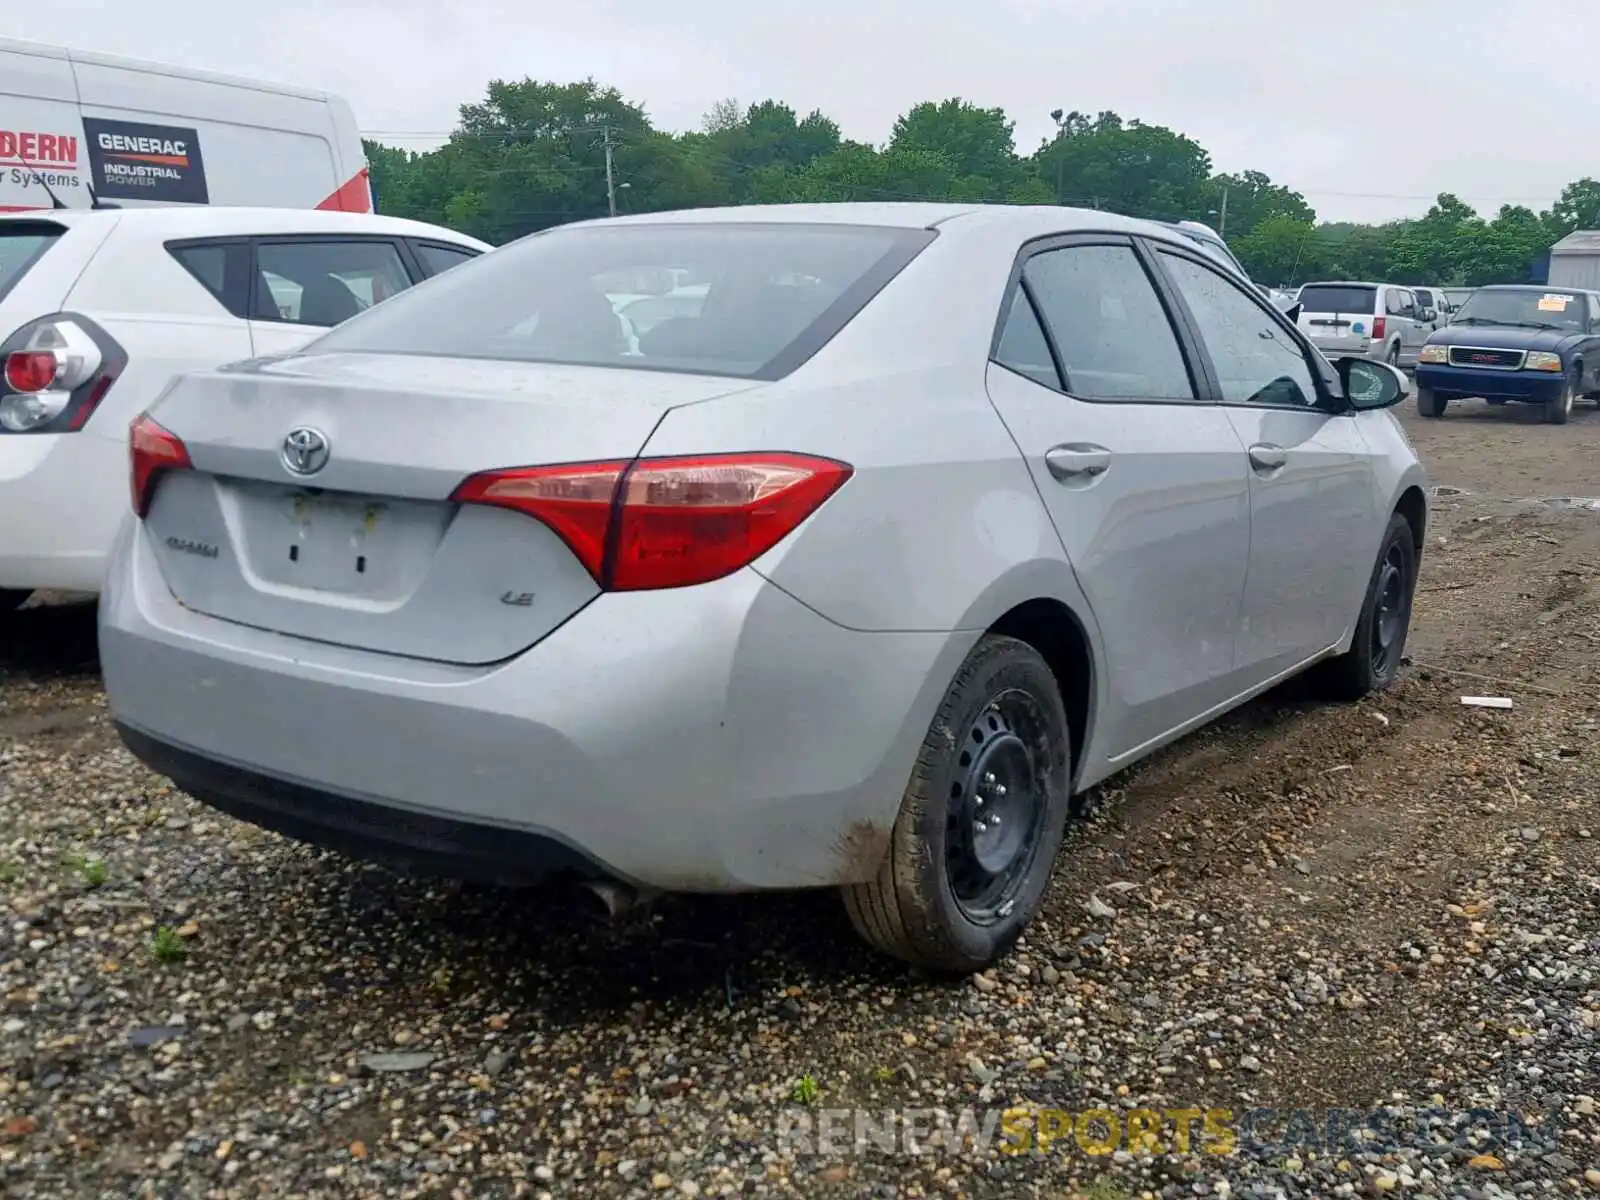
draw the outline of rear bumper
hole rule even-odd
[[[90,429],[68,434],[0,434],[0,512],[6,515],[0,527],[0,589],[46,589],[99,592],[108,550],[128,505],[126,442],[101,436]]]
[[[529,881],[565,868],[665,890],[730,891],[827,885],[868,879],[880,863],[915,757],[941,696],[978,634],[860,633],[833,625],[748,569],[708,585],[665,592],[603,595],[532,649],[493,667],[455,667],[327,646],[202,616],[178,605],[162,581],[141,526],[131,521],[118,538],[100,604],[101,660],[110,707],[133,752],[205,803],[309,841],[379,860],[396,858],[453,874]]]
[[[1346,356],[1382,358],[1383,343],[1373,343],[1371,339],[1335,338],[1320,338],[1314,335],[1309,338],[1314,346],[1326,357],[1331,360]]]
[[[1459,367],[1443,364],[1420,364],[1416,372],[1417,386],[1430,388],[1438,395],[1493,398],[1536,403],[1544,403],[1558,397],[1564,385],[1564,376],[1555,373],[1520,370],[1515,371]]]

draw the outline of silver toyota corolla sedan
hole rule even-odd
[[[1273,307],[1177,230],[1102,213],[1055,208],[839,204],[657,214],[564,226],[511,244],[381,304],[288,356],[181,377],[132,428],[132,500],[101,601],[101,653],[111,709],[132,752],[206,804],[305,840],[406,867],[515,884],[569,874],[622,901],[649,892],[840,887],[857,929],[882,950],[930,968],[975,970],[1005,951],[1040,905],[1073,795],[1287,677],[1313,667],[1330,699],[1388,686],[1400,668],[1427,515],[1422,467],[1387,408],[1405,395],[1403,375],[1363,358],[1328,363]],[[670,280],[671,312],[631,331],[618,314],[656,279]]]

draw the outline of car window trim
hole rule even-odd
[[[259,250],[264,245],[323,243],[345,244],[350,243],[384,244],[393,248],[409,280],[408,288],[416,286],[420,279],[417,265],[412,262],[400,236],[388,234],[338,233],[319,232],[314,234],[279,233],[263,235],[251,235],[248,239],[250,250],[250,266],[247,278],[249,287],[248,320],[324,331],[332,327],[287,320],[279,316],[260,315],[257,310],[263,278],[259,260]]]
[[[169,239],[161,243],[169,255],[226,314],[240,320],[248,320],[251,298],[251,274],[253,267],[253,256],[247,235],[227,235],[225,236]],[[221,248],[224,252],[223,295],[218,295],[182,256],[183,250]]]
[[[1171,289],[1173,303],[1181,309],[1209,381],[1211,402],[1224,407],[1255,411],[1316,412],[1330,416],[1352,411],[1339,403],[1341,398],[1333,389],[1333,379],[1321,364],[1326,361],[1293,324],[1274,306],[1266,303],[1203,257],[1163,242],[1149,248],[1154,264],[1166,287]],[[1224,397],[1211,355],[1188,303],[1160,260],[1163,253],[1187,260],[1216,275],[1232,286],[1267,316],[1298,349],[1318,391],[1316,402],[1312,406],[1228,400]]]
[[[1041,235],[1024,242],[1017,250],[1000,303],[991,337],[989,361],[998,366],[1005,367],[996,357],[1006,321],[1009,317],[1013,295],[1019,288],[1024,289],[1054,360],[1057,376],[1064,383],[1059,393],[1079,402],[1095,404],[1176,404],[1199,405],[1215,402],[1207,397],[1202,366],[1192,352],[1183,322],[1141,251],[1138,237],[1118,232],[1085,230]],[[1033,257],[1058,250],[1094,246],[1111,246],[1129,249],[1149,282],[1169,323],[1194,392],[1190,398],[1156,397],[1100,397],[1081,394],[1070,390],[1070,380],[1052,329],[1022,275],[1027,263]],[[1027,376],[1021,376],[1041,386],[1046,386]]]

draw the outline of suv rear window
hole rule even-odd
[[[1309,284],[1302,287],[1298,297],[1303,313],[1373,313],[1376,306],[1376,290],[1373,286]]]
[[[556,229],[529,237],[459,266],[359,317],[305,347],[304,353],[371,352],[664,370],[759,379],[779,379],[815,353],[935,236],[924,229],[831,225],[715,223],[637,224]]]
[[[0,225],[0,299],[11,289],[65,231],[60,225],[44,222],[7,222]]]

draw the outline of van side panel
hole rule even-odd
[[[139,175],[130,175],[113,199],[128,207],[199,201],[220,206],[316,207],[343,184],[327,100],[96,60],[73,62],[84,119],[113,123],[117,133],[167,130],[181,147],[191,142],[198,147],[197,161],[179,162],[169,154],[128,154],[101,134],[92,150],[105,160],[99,178],[114,170],[165,172],[168,179],[154,178],[149,189],[154,199],[138,199]],[[198,170],[203,172],[203,190],[163,191]]]
[[[0,48],[0,212],[52,208],[46,186],[69,208],[88,207],[89,200],[82,186],[86,157],[72,67],[64,53]]]

